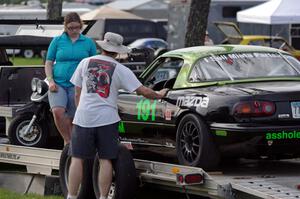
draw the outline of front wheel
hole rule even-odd
[[[11,123],[8,130],[9,141],[10,139],[11,144],[26,146],[31,147],[46,147],[47,137],[48,139],[48,134],[46,126],[43,122],[44,121],[39,121],[35,120],[35,121],[31,127],[30,127],[28,132],[26,132],[27,129],[31,120],[32,120],[33,114],[29,113],[18,115],[11,121]]]
[[[133,199],[137,188],[137,184],[136,171],[133,159],[130,152],[129,151],[125,146],[121,145],[120,144],[118,155],[116,159],[112,161],[114,173],[113,174],[113,181],[109,192],[108,199]],[[100,198],[100,194],[98,177],[99,173],[99,166],[100,168],[98,156],[96,155],[94,163],[93,172],[93,184],[96,197],[96,198]]]
[[[202,120],[200,117],[194,114],[188,114],[183,117],[179,123],[177,130],[176,139],[176,146],[177,156],[180,164],[191,166],[195,166],[200,167],[204,169],[214,169],[218,165],[220,158],[219,151],[218,151],[206,124]]]

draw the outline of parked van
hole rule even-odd
[[[141,19],[115,19],[103,18],[105,19],[100,19],[96,21],[96,22],[87,33],[86,35],[92,38],[97,40],[99,39],[103,39],[104,34],[107,32],[114,32],[120,34],[124,37],[124,44],[126,45],[138,39],[143,38],[160,38],[166,40],[167,32],[163,25],[149,20]]]

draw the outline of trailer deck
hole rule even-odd
[[[221,171],[211,172],[207,172],[200,168],[165,163],[138,159],[134,159],[135,164],[138,176],[142,184],[150,184],[162,189],[213,198],[223,198],[227,199],[240,198],[261,198],[284,199],[300,198],[300,171],[299,173],[300,164],[300,160],[274,161],[263,161],[245,160],[242,162],[234,164],[223,165]],[[51,175],[59,169],[59,162],[61,151],[57,150],[36,148],[19,146],[4,144],[0,144],[0,162],[9,164],[13,164],[26,166],[28,174],[47,176]],[[203,176],[203,181],[194,185],[187,185],[178,183],[178,174],[199,174]]]

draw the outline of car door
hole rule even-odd
[[[161,144],[165,141],[162,139],[156,139],[162,137],[166,128],[170,122],[168,116],[166,108],[168,104],[168,102],[162,99],[148,99],[142,96],[139,96],[135,93],[129,93],[125,91],[120,91],[118,103],[119,113],[122,120],[119,127],[120,136],[124,139],[130,140],[135,142],[139,142],[157,144]],[[178,73],[180,69],[179,65],[182,65],[183,61],[177,62],[179,61],[174,59],[168,58],[162,58],[151,65],[151,69],[147,70],[148,73],[145,77],[144,85],[150,87],[154,90],[161,90],[164,86],[167,80],[175,80]]]

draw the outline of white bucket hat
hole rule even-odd
[[[109,52],[113,52],[122,54],[124,53],[128,53],[132,50],[126,46],[123,45],[123,38],[121,35],[114,33],[110,32],[106,32],[104,36],[104,40],[99,41],[99,40],[97,41],[98,45],[100,45],[101,48]]]

